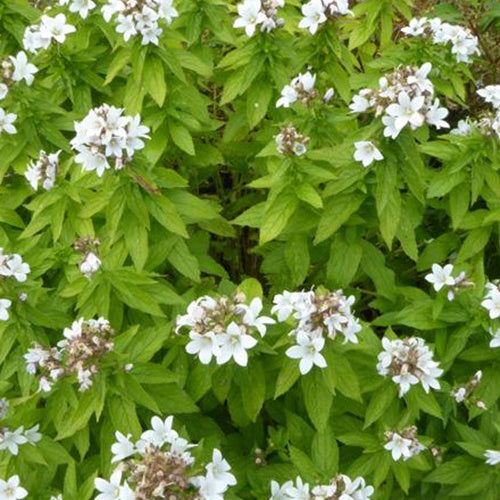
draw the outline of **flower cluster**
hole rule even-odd
[[[178,12],[173,6],[173,0],[107,0],[107,4],[102,7],[102,13],[106,22],[110,22],[115,15],[117,24],[116,31],[122,34],[125,41],[139,34],[142,36],[142,44],[145,45],[152,43],[158,45],[159,41],[159,37],[164,32],[159,23],[163,22],[167,25],[171,24],[174,18],[178,17]]]
[[[292,80],[290,84],[284,87],[281,92],[281,96],[276,103],[276,107],[283,107],[287,108],[297,101],[306,106],[318,96],[318,92],[315,88],[316,76],[308,71],[303,74],[299,73],[299,75]]]
[[[203,296],[189,304],[186,315],[179,315],[176,320],[176,334],[183,327],[190,327],[189,337],[191,341],[186,345],[186,351],[190,354],[197,355],[202,364],[208,364],[214,356],[218,365],[225,364],[232,358],[239,366],[246,366],[248,362],[248,355],[247,350],[253,348],[258,342],[252,335],[256,330],[263,338],[266,333],[266,325],[275,323],[274,319],[264,316],[260,316],[263,306],[260,298],[254,298],[249,305],[245,304],[246,298],[244,294],[238,293],[232,298],[222,296],[218,298]]]
[[[312,500],[366,500],[370,499],[374,492],[374,488],[366,483],[363,477],[359,476],[353,480],[345,474],[338,474],[327,485],[317,485],[313,487],[302,480],[300,476],[296,478],[295,484],[293,481],[288,481],[282,485],[275,481],[271,481],[271,493],[270,500],[285,500],[289,499]]]
[[[409,391],[412,385],[421,383],[427,394],[431,388],[440,389],[440,384],[437,378],[442,375],[443,371],[433,359],[433,353],[425,344],[424,339],[417,337],[412,337],[401,340],[397,339],[392,341],[386,338],[381,339],[384,350],[378,356],[377,370],[379,374],[385,376],[389,375],[395,383],[399,385],[399,397],[401,397]]]
[[[106,500],[113,498],[136,500],[169,499],[205,499],[209,500],[222,499],[225,491],[236,484],[236,478],[230,472],[231,468],[218,449],[213,450],[212,461],[205,466],[204,475],[197,474],[199,469],[189,449],[196,446],[180,436],[172,427],[173,417],[169,416],[163,421],[157,415],[151,419],[151,429],[144,432],[135,444],[130,440],[131,434],[126,436],[116,431],[117,442],[112,445],[113,463],[120,462],[108,481],[101,478],[95,478],[95,486],[100,493],[95,500]]]
[[[467,383],[456,388],[455,390],[451,391],[451,395],[456,402],[461,403],[471,404],[481,409],[486,410],[487,408],[483,401],[473,397],[472,396],[473,391],[478,387],[481,381],[482,377],[482,371],[479,369]]]
[[[492,136],[496,136],[500,139],[500,85],[490,85],[477,91],[478,95],[483,98],[486,103],[491,104],[494,110],[487,110],[483,112],[477,120],[468,117],[458,122],[457,127],[450,132],[451,134],[461,136],[469,136],[474,130],[478,130],[482,134],[489,137]]]
[[[135,151],[144,148],[143,138],[148,138],[149,128],[141,124],[139,115],[132,117],[123,115],[123,109],[105,104],[90,111],[86,117],[80,122],[75,122],[75,129],[77,134],[71,141],[71,145],[78,153],[75,158],[76,162],[82,164],[83,171],[95,171],[100,178],[104,171],[111,168],[108,159],[113,160],[115,170],[121,169],[131,161]]]
[[[87,18],[88,14],[92,10],[96,7],[96,3],[92,0],[59,0],[59,5],[64,6],[69,4],[69,11],[74,13],[78,13],[83,19]]]
[[[233,22],[233,27],[238,28],[244,28],[247,36],[252,38],[258,25],[260,25],[261,32],[269,32],[276,28],[284,26],[284,20],[277,17],[277,9],[284,6],[284,0],[245,0],[237,6],[239,17]]]
[[[34,82],[34,74],[38,72],[38,68],[34,65],[28,62],[27,56],[25,52],[21,51],[15,56],[8,56],[10,57],[0,62],[1,67],[0,80],[0,100],[4,99],[8,93],[10,86],[17,82],[24,80],[29,87]]]
[[[19,254],[3,254],[3,248],[0,248],[0,282],[9,278],[12,277],[18,282],[25,282],[30,271],[30,265],[24,262]],[[13,303],[10,299],[0,298],[0,320],[5,321],[9,319],[9,309]]]
[[[307,152],[307,145],[311,139],[299,133],[293,125],[290,124],[282,129],[275,137],[275,141],[279,152],[287,156],[301,156]]]
[[[46,190],[50,190],[54,187],[59,165],[59,155],[61,151],[52,154],[48,154],[44,151],[40,151],[38,160],[35,162],[31,161],[24,175],[29,182],[32,188],[36,191],[38,190],[39,184]]]
[[[380,161],[384,158],[382,154],[376,146],[370,141],[359,141],[354,143],[355,147],[354,159],[357,161],[362,163],[363,167],[367,167],[373,163],[373,161]]]
[[[46,15],[42,15],[41,19],[39,24],[33,25],[26,28],[23,38],[23,47],[28,51],[34,53],[38,52],[41,49],[47,49],[53,40],[58,43],[63,44],[67,35],[76,31],[75,26],[66,23],[66,16],[61,13],[53,17]]]
[[[14,475],[7,480],[0,479],[0,499],[11,500],[21,499],[27,497],[28,491],[20,485],[20,479],[18,475]]]
[[[311,34],[315,34],[320,24],[325,23],[328,19],[332,19],[340,16],[353,15],[352,11],[349,8],[349,4],[348,0],[311,0],[303,5],[301,10],[304,17],[303,17],[299,23],[299,28],[308,29]]]
[[[40,426],[38,424],[30,429],[24,430],[24,426],[19,427],[14,432],[5,427],[0,427],[0,450],[8,450],[13,455],[17,455],[19,450],[19,446],[29,443],[29,444],[34,445],[41,440],[42,436],[38,431]]]
[[[79,269],[86,278],[90,279],[101,267],[101,261],[98,256],[99,249],[101,242],[99,238],[86,237],[84,238],[79,238],[74,244],[74,249],[83,254],[84,258],[80,264]]]
[[[352,314],[351,307],[355,301],[354,296],[346,297],[341,290],[327,293],[318,293],[312,291],[292,292],[285,291],[281,294],[276,295],[273,300],[275,304],[271,310],[273,314],[277,313],[278,321],[282,322],[287,320],[291,315],[297,322],[296,326],[289,334],[295,338],[296,344],[286,351],[287,356],[293,359],[300,359],[299,368],[302,374],[308,373],[314,365],[325,369],[326,361],[321,352],[325,345],[325,337],[333,339],[340,333],[344,338],[344,342],[358,343],[356,334],[362,330],[358,319]]]
[[[426,449],[426,447],[420,443],[416,437],[417,429],[414,425],[399,432],[392,431],[388,431],[384,434],[387,441],[383,448],[391,452],[394,461],[398,461],[402,456],[404,461],[406,461],[414,456],[418,455],[422,451]]]
[[[360,113],[368,111],[375,111],[376,116],[383,115],[382,121],[385,126],[384,137],[396,138],[407,125],[413,130],[418,128],[427,123],[437,128],[448,128],[449,124],[444,119],[448,114],[448,110],[440,105],[440,100],[434,97],[434,87],[432,82],[427,78],[432,68],[431,63],[425,63],[420,68],[411,66],[399,67],[392,73],[379,79],[379,89],[363,89],[353,98],[353,102],[349,106],[352,112]]]
[[[39,390],[49,392],[56,381],[65,376],[75,376],[79,384],[79,390],[83,392],[89,389],[93,382],[92,378],[99,370],[99,360],[114,348],[113,340],[114,332],[107,320],[101,317],[97,320],[85,320],[81,318],[73,323],[71,328],[65,328],[63,333],[64,339],[58,342],[57,347],[45,348],[38,344],[28,350],[24,356],[27,372],[33,375],[39,375]]]
[[[452,277],[453,269],[453,264],[448,264],[442,267],[438,264],[432,264],[432,273],[430,273],[425,276],[425,280],[432,284],[434,288],[438,293],[442,288],[447,288],[447,297],[450,301],[454,300],[456,292],[462,289],[465,289],[474,286],[472,282],[468,281],[464,272],[462,272],[455,278]]]
[[[402,32],[409,36],[431,38],[433,44],[443,45],[452,44],[451,52],[455,55],[457,62],[471,63],[471,57],[475,54],[480,54],[479,47],[479,40],[470,30],[459,25],[450,24],[442,21],[438,18],[429,19],[425,17],[420,18],[413,18],[407,27],[402,28]]]

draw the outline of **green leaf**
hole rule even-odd
[[[321,197],[311,184],[307,183],[303,183],[296,186],[295,189],[297,196],[300,200],[304,201],[309,204],[315,208],[323,208],[323,201]]]
[[[328,390],[322,377],[320,369],[314,368],[311,372],[301,377],[301,386],[307,413],[312,422],[318,431],[324,431],[329,419],[333,399]]]
[[[109,415],[114,428],[124,434],[131,433],[136,438],[141,435],[142,429],[138,419],[134,403],[129,399],[119,396],[114,395],[109,397],[107,405]]]
[[[301,284],[306,278],[308,274],[310,262],[308,239],[306,235],[298,233],[296,233],[289,238],[286,244],[285,253],[286,262],[291,274],[294,285],[297,286]]]
[[[259,414],[264,403],[266,392],[266,381],[265,372],[263,367],[259,360],[256,359],[252,360],[248,369],[237,370],[235,379],[240,388],[244,408],[247,415],[251,421],[255,422]]]
[[[326,479],[331,479],[338,471],[339,452],[336,440],[330,427],[326,426],[324,432],[316,432],[312,444],[311,455],[313,461]]]
[[[330,249],[330,255],[327,267],[327,275],[328,285],[334,287],[345,287],[350,285],[359,267],[361,260],[363,251],[359,238],[349,238],[339,231],[334,237]]]
[[[302,478],[307,481],[314,481],[317,476],[317,471],[315,466],[312,460],[301,450],[289,444],[290,457],[292,462],[298,470]]]
[[[391,463],[391,469],[397,482],[403,491],[407,494],[409,490],[410,484],[410,472],[407,464],[404,461],[401,460]]]
[[[259,241],[261,245],[274,239],[281,234],[291,216],[295,211],[298,205],[298,200],[294,192],[286,190],[280,193],[266,208],[264,212],[260,234],[260,239]]]
[[[295,383],[299,378],[301,374],[299,370],[297,361],[291,359],[286,356],[283,360],[283,364],[277,378],[275,391],[274,396],[275,399],[289,390]]]
[[[342,195],[329,199],[326,203],[324,212],[320,219],[314,242],[317,244],[332,236],[340,227],[348,221],[352,214],[354,214],[359,208],[364,200],[364,195],[352,194],[350,195]]]
[[[143,81],[146,90],[160,107],[164,104],[167,89],[166,85],[164,69],[162,61],[158,58],[154,56],[149,56],[146,61],[144,66]]]
[[[391,383],[392,384],[384,384],[376,391],[372,395],[370,401],[366,410],[364,426],[363,428],[365,429],[378,420],[387,410],[390,406],[392,402],[396,400],[397,396],[397,390],[395,385]]]
[[[195,155],[195,149],[192,137],[190,133],[187,128],[181,125],[174,122],[169,122],[169,132],[171,136],[174,143],[183,151],[190,155]]]

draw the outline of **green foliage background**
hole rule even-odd
[[[298,28],[301,1],[286,1],[284,28],[249,39],[233,27],[236,3],[219,0],[180,0],[175,4],[181,15],[162,35],[159,47],[142,45],[138,39],[125,43],[96,9],[87,20],[68,15],[78,31],[33,59],[40,70],[32,87],[16,84],[1,105],[18,114],[17,135],[0,135],[0,247],[21,254],[32,270],[27,283],[3,294],[13,300],[10,321],[0,323],[0,394],[10,399],[9,426],[40,424],[44,438],[36,447],[24,446],[16,457],[0,452],[3,477],[17,473],[33,498],[44,499],[61,490],[65,500],[92,498],[94,476],[108,477],[115,429],[138,438],[153,414],[174,416],[193,441],[201,441],[208,457],[214,445],[221,448],[239,481],[226,498],[268,498],[271,478],[283,482],[300,474],[306,481],[327,480],[337,472],[363,476],[377,490],[373,498],[498,498],[500,471],[484,464],[484,449],[500,449],[500,384],[499,351],[488,348],[490,320],[480,305],[486,281],[499,277],[500,163],[497,140],[476,134],[466,138],[438,133],[425,127],[413,132],[406,130],[395,140],[383,139],[380,120],[353,116],[347,106],[358,88],[376,86],[379,78],[400,64],[433,63],[436,92],[451,111],[450,122],[481,112],[475,96],[476,82],[497,84],[499,1],[433,2],[398,0],[366,0],[353,6],[355,15],[321,28],[315,37]],[[175,319],[190,301],[203,294],[231,294],[238,286],[250,297],[322,285],[354,294],[363,326],[359,345],[334,343],[327,348],[328,368],[300,376],[296,363],[284,356],[286,326],[271,327],[245,369],[234,365],[204,366],[184,351],[186,339],[173,333]],[[48,396],[36,392],[36,380],[26,373],[23,355],[34,341],[53,346],[75,318],[107,317],[118,334],[115,352],[89,392],[79,393],[71,383],[62,383]],[[151,128],[151,140],[123,172],[108,171],[101,179],[75,165],[69,141],[74,135],[74,124],[102,102],[122,107]],[[383,334],[389,337],[420,336],[432,345],[444,371],[441,390],[427,394],[415,387],[401,400],[393,383],[378,376],[375,367]],[[399,30],[412,16],[430,11],[448,21],[463,24],[474,21],[482,42],[483,55],[471,67],[456,63],[448,49],[400,36]],[[329,105],[276,110],[275,103],[283,86],[309,65],[318,75],[318,88],[335,87],[336,95]],[[0,53],[6,56],[21,50],[24,27],[38,21],[41,13],[24,0],[0,1]],[[475,289],[459,294],[453,303],[434,293],[423,278],[432,264],[451,260],[475,283]],[[416,423],[423,444],[436,447],[436,457],[427,451],[407,462],[394,462],[384,447],[383,431]],[[34,193],[22,174],[41,149],[51,152],[61,149],[62,170],[54,190]],[[73,242],[87,235],[101,238],[102,268],[90,281],[81,275]],[[283,158],[275,149],[274,136],[290,121],[311,140],[306,157]],[[476,394],[488,406],[488,411],[456,405],[448,393],[482,368],[483,381]],[[353,142],[375,138],[386,159],[366,170],[353,160]],[[29,294],[26,303],[15,299],[22,290]],[[119,367],[134,363],[129,374]]]

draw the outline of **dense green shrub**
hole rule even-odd
[[[500,2],[492,0],[310,0],[247,0],[242,3],[212,0],[4,0],[0,2],[0,336],[0,499],[45,499],[259,498],[333,499],[454,498],[497,500],[500,489],[500,291],[499,284],[500,138]]]

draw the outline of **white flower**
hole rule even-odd
[[[244,28],[247,36],[252,37],[255,31],[257,25],[263,23],[266,19],[266,15],[261,10],[262,7],[261,0],[243,0],[245,1],[237,6],[239,17],[233,22],[233,27],[238,28]]]
[[[459,120],[457,127],[451,130],[450,133],[454,135],[462,136],[466,136],[470,134],[473,128],[471,123],[466,119],[464,120]]]
[[[10,316],[9,313],[9,309],[12,305],[12,301],[8,299],[0,299],[0,320],[4,321],[8,320]]]
[[[136,35],[137,31],[133,16],[131,15],[123,15],[121,14],[117,16],[117,22],[116,31],[123,34],[124,41],[128,41],[131,37]]]
[[[427,23],[427,18],[424,17],[419,19],[415,18],[411,19],[409,25],[406,27],[402,28],[402,32],[410,36],[418,36],[423,34]]]
[[[303,74],[301,73],[296,77],[292,80],[292,86],[295,88],[299,88],[303,91],[307,93],[311,93],[314,89],[316,79],[316,75],[312,73],[308,71]]]
[[[491,329],[490,332],[493,336],[494,337],[490,340],[489,347],[491,348],[495,348],[500,347],[500,328],[497,329],[497,330],[493,332]]]
[[[300,359],[299,367],[301,374],[307,374],[312,369],[313,365],[323,368],[327,366],[326,361],[321,352],[325,343],[325,339],[322,337],[318,337],[312,338],[304,332],[300,331],[297,334],[296,339],[297,345],[290,347],[286,352],[287,356],[293,359]]]
[[[286,493],[290,499],[297,500],[310,500],[310,487],[308,483],[304,483],[300,476],[298,476],[295,482],[296,486],[293,486],[293,483],[287,488]]]
[[[287,500],[290,498],[286,492],[293,486],[293,481],[288,481],[281,486],[277,481],[272,480],[270,484],[271,490],[271,496],[268,500]]]
[[[89,389],[92,385],[92,373],[89,369],[84,369],[86,370],[80,369],[77,374],[77,379],[79,383],[79,391],[83,392]]]
[[[266,316],[258,316],[262,310],[263,306],[262,301],[259,297],[255,297],[251,302],[249,306],[243,305],[239,306],[245,311],[245,313],[242,319],[243,323],[248,326],[251,326],[257,329],[261,336],[264,337],[266,333],[266,325],[275,323],[274,319]]]
[[[286,85],[281,92],[281,96],[276,103],[276,107],[283,107],[288,108],[292,104],[297,101],[298,97],[297,91],[290,85]]]
[[[229,472],[231,468],[229,464],[223,457],[221,453],[218,449],[213,449],[212,462],[206,465],[207,476],[209,473],[214,481],[218,482],[225,487],[230,486],[236,485],[236,479],[234,475]]]
[[[477,94],[481,96],[487,103],[491,103],[495,109],[500,109],[500,85],[490,85],[486,87],[477,91]]]
[[[10,270],[10,275],[14,277],[18,282],[23,282],[27,280],[27,276],[30,272],[30,267],[27,263],[23,262],[21,256],[17,254],[12,254],[7,262],[7,265]]]
[[[355,95],[353,98],[352,102],[349,106],[352,112],[359,113],[365,112],[370,107],[370,103],[369,100],[364,97],[360,95]]]
[[[425,280],[432,284],[435,290],[435,291],[439,292],[443,287],[447,286],[451,286],[455,285],[455,279],[450,275],[453,271],[453,264],[448,264],[442,267],[438,264],[432,264],[432,273],[430,273],[425,276]]]
[[[434,126],[438,129],[450,127],[448,123],[443,119],[448,116],[449,112],[446,108],[440,106],[439,99],[435,99],[434,103],[429,107],[426,116],[426,120],[429,124]]]
[[[25,52],[21,51],[15,56],[9,56],[14,66],[14,71],[12,75],[12,79],[17,82],[24,79],[27,84],[30,85],[33,83],[34,78],[34,74],[38,72],[38,68],[34,64],[29,63]]]
[[[209,364],[213,356],[217,356],[219,353],[219,339],[213,332],[209,332],[202,334],[200,334],[194,331],[190,331],[189,336],[192,341],[188,343],[185,348],[188,353],[195,355],[197,354],[199,359],[202,364]]]
[[[384,131],[383,133],[384,137],[390,137],[394,139],[398,136],[401,130],[396,125],[396,117],[395,117],[384,115],[382,118],[382,122],[385,126]]]
[[[206,476],[197,476],[192,479],[193,484],[199,489],[200,498],[204,500],[223,500],[224,498],[223,492],[224,493],[228,487],[215,480],[209,472]]]
[[[494,466],[500,463],[500,451],[496,450],[485,450],[484,455],[487,460],[486,459],[486,464]]]
[[[177,432],[172,428],[173,420],[172,416],[167,417],[163,422],[159,417],[155,416],[151,418],[151,425],[152,429],[146,431],[141,435],[141,439],[156,446],[160,447],[167,443],[172,443],[178,436]]]
[[[121,486],[122,470],[116,469],[112,474],[109,482],[101,478],[97,478],[94,480],[95,488],[101,493],[95,497],[95,500],[135,500],[135,495],[126,482]]]
[[[37,370],[38,365],[44,366],[45,362],[49,359],[49,352],[38,345],[33,348],[29,348],[27,353],[23,356],[27,364],[27,372],[31,374],[35,374]]]
[[[117,431],[115,433],[116,442],[111,446],[111,450],[113,457],[111,463],[117,462],[129,457],[135,453],[136,449],[134,445],[131,441],[131,434],[123,435],[121,432]]]
[[[16,134],[17,130],[13,124],[17,117],[16,113],[6,113],[4,109],[0,107],[0,133],[5,132],[8,134]]]
[[[69,8],[70,12],[78,13],[83,19],[87,18],[89,11],[93,10],[96,7],[96,3],[92,0],[71,0]],[[59,0],[59,5],[65,5],[69,3],[69,0]]]
[[[349,477],[341,474],[345,489],[343,494],[340,498],[343,500],[350,500],[351,498],[354,500],[369,500],[374,492],[374,488],[370,485],[366,485],[364,478],[360,476],[355,479],[351,482]],[[344,494],[347,498],[343,499]]]
[[[295,294],[285,290],[282,294],[278,294],[274,296],[273,301],[274,305],[271,310],[272,315],[277,313],[279,322],[285,321],[291,315],[294,310],[294,302]]]
[[[230,360],[232,357],[236,363],[241,366],[247,366],[248,360],[248,355],[246,350],[253,348],[257,344],[257,340],[243,331],[242,327],[238,326],[235,322],[231,322],[227,328],[226,333],[220,336],[220,349],[217,355],[217,364],[223,364]]]
[[[36,53],[40,49],[47,49],[50,45],[51,40],[51,36],[46,33],[42,34],[40,30],[40,25],[35,25],[33,26],[28,26],[25,30],[23,37],[23,47],[27,50],[32,53]]]
[[[392,104],[387,107],[386,112],[389,116],[395,117],[395,125],[397,129],[401,130],[408,124],[414,128],[419,127],[424,123],[424,116],[419,111],[423,107],[425,99],[423,96],[417,96],[411,99],[407,92],[402,91],[398,97],[398,102]]]
[[[375,161],[379,161],[383,160],[383,156],[376,146],[370,141],[359,141],[354,144],[356,149],[354,155],[355,160],[362,163],[365,168],[372,164],[374,160]]]
[[[495,319],[500,317],[500,291],[497,287],[493,287],[495,288],[490,289],[486,295],[484,300],[481,302],[481,306],[488,310],[490,319]]]
[[[432,82],[427,78],[432,69],[431,63],[425,62],[413,75],[409,75],[407,79],[408,84],[413,85],[417,85],[418,89],[423,93],[426,92],[432,94],[434,91],[434,86]]]
[[[305,29],[309,30],[311,34],[315,34],[320,24],[324,23],[326,21],[325,8],[321,0],[311,0],[302,6],[301,10],[304,17],[299,23],[299,28]]]
[[[457,403],[462,403],[466,398],[466,388],[464,387],[459,387],[456,391],[452,391],[452,393],[451,393],[453,397]]]
[[[24,432],[24,435],[28,443],[34,445],[42,439],[42,434],[38,432],[40,426],[38,424],[33,427],[29,429]]]
[[[174,18],[178,17],[178,13],[176,9],[172,7],[173,3],[173,0],[160,0],[160,7],[159,5],[158,15],[164,19],[165,19],[168,24],[172,22]]]
[[[59,43],[64,43],[67,35],[76,32],[76,28],[72,25],[66,23],[66,16],[61,13],[52,18],[46,15],[42,15],[41,19],[40,32],[41,36],[48,38],[53,39]]]
[[[3,435],[0,439],[0,450],[7,450],[13,455],[18,455],[18,446],[28,442],[27,438],[24,435],[24,428],[25,427],[21,426],[13,432],[6,430]]]
[[[15,476],[10,477],[7,481],[0,479],[0,499],[5,500],[15,500],[25,498],[28,494],[27,490],[20,486],[20,480],[18,475],[13,475]]]
[[[399,434],[394,432],[390,441],[385,444],[384,447],[386,450],[391,451],[392,457],[394,461],[398,461],[402,457],[407,459],[411,457],[410,445],[411,446],[413,442],[409,439],[404,438]]]
[[[39,381],[39,389],[37,390],[44,392],[50,392],[52,388],[52,384],[53,385],[46,377],[42,376]]]
[[[2,83],[0,83],[0,100],[3,100],[6,96],[8,93],[9,88],[8,87],[6,84]]]
[[[101,265],[101,260],[96,256],[94,252],[89,252],[85,257],[81,264],[80,264],[79,268],[83,275],[89,279],[91,278],[94,273],[98,271]]]

